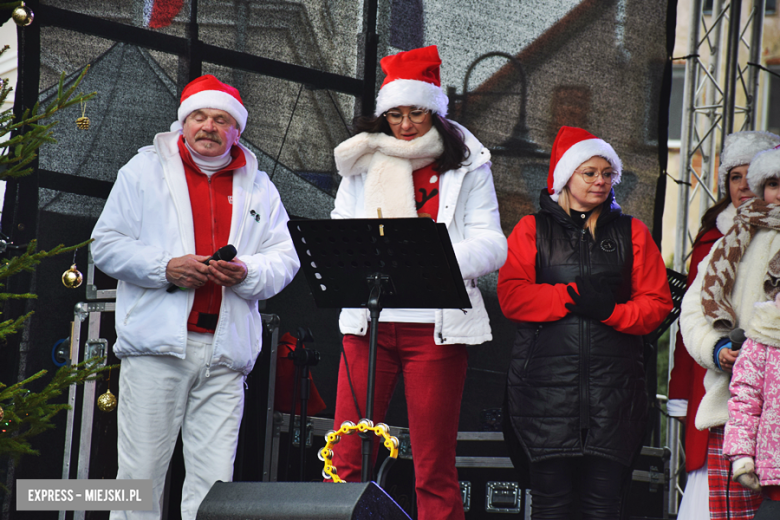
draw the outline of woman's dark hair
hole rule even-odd
[[[459,168],[470,154],[461,131],[447,120],[431,111],[432,123],[443,139],[444,151],[435,161],[435,170],[441,173]],[[389,124],[383,114],[377,116],[359,116],[352,122],[355,133],[367,132],[372,133],[383,133],[392,136],[393,134]]]
[[[725,195],[706,211],[701,220],[701,224],[699,232],[696,237],[694,243],[699,241],[702,236],[717,226],[717,216],[732,203],[730,193],[730,171],[729,171],[725,180]]]

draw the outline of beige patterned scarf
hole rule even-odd
[[[344,177],[367,173],[364,191],[365,209],[368,218],[376,218],[377,208],[381,208],[383,218],[404,218],[417,217],[412,172],[430,164],[444,152],[443,140],[434,126],[424,135],[411,141],[405,141],[383,133],[360,133],[343,142],[335,148],[334,153],[336,165],[340,175]]]
[[[728,333],[737,326],[737,317],[731,302],[731,296],[738,267],[747,247],[760,227],[780,231],[780,205],[766,203],[760,199],[756,198],[742,204],[738,209],[734,224],[715,247],[704,277],[701,296],[705,317],[715,330]],[[780,250],[769,261],[764,279],[764,290],[768,299],[773,299],[780,290]]]

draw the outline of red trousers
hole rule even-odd
[[[449,519],[463,519],[464,515],[455,461],[456,446],[461,399],[466,375],[468,353],[465,345],[436,345],[433,338],[434,324],[396,323],[379,323],[373,420],[375,424],[383,421],[399,375],[403,375],[415,475],[418,515],[418,520]],[[370,332],[365,336],[345,335],[343,343],[352,382],[361,412],[365,413]],[[339,477],[349,482],[361,482],[361,440],[358,435],[344,436],[334,448],[333,464],[337,467]],[[340,365],[334,429],[338,429],[343,421],[350,420],[357,423],[361,418],[356,410],[343,359]],[[376,455],[378,447],[377,437],[374,442]]]

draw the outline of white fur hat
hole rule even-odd
[[[726,180],[731,169],[742,165],[750,164],[752,159],[757,153],[774,147],[780,144],[780,136],[764,131],[744,131],[732,133],[726,137],[720,157],[720,164],[718,168],[718,180],[721,192],[725,192]]]
[[[747,177],[748,184],[752,192],[758,197],[762,197],[763,193],[763,187],[767,180],[780,177],[780,148],[772,148],[772,149],[761,151],[755,155],[749,165]]]
[[[622,163],[612,146],[583,129],[574,127],[563,126],[559,130],[553,145],[547,183],[548,191],[553,201],[557,202],[561,191],[567,184],[575,171],[581,164],[596,156],[602,157],[608,161],[614,170],[612,185],[620,183],[622,172]]]
[[[378,94],[376,102],[375,117],[390,109],[399,106],[414,106],[428,109],[442,117],[446,117],[448,106],[448,98],[441,87],[440,76],[440,68],[441,62],[436,45],[415,49],[382,58],[380,62],[381,67],[386,76]]]

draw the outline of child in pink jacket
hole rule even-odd
[[[780,280],[780,256],[776,253],[762,270],[765,274],[763,287],[767,301],[755,303],[753,316],[748,323],[746,339],[735,362],[729,387],[731,394],[728,404],[729,419],[725,427],[723,453],[731,462],[732,479],[748,489],[763,492],[764,499],[753,520],[777,520],[780,516],[780,294],[777,290]],[[780,202],[780,147],[759,154],[751,161],[747,177],[752,190],[774,209]],[[777,225],[767,226],[772,228],[757,233],[777,233]],[[771,211],[764,218],[767,222],[775,217]]]
[[[730,387],[732,396],[728,403],[729,419],[725,428],[724,453],[732,463],[732,478],[747,488],[763,492],[765,499],[753,520],[780,518],[780,307],[780,293],[774,302],[764,302],[756,304],[755,313],[748,332],[749,338],[745,341],[734,366]]]

